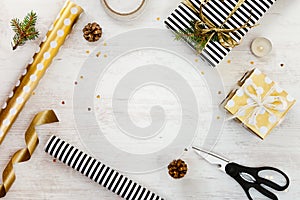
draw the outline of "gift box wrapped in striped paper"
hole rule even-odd
[[[233,15],[227,21],[224,25],[225,29],[239,28],[249,20],[248,24],[251,26],[255,25],[263,16],[267,11],[275,2],[277,0],[246,0]],[[213,23],[217,26],[221,26],[236,5],[239,0],[210,0],[203,8],[203,14]],[[165,21],[166,26],[170,29],[176,33],[183,31],[190,27],[191,21],[199,20],[198,14],[194,12],[184,4],[182,2],[169,16]],[[207,45],[201,52],[200,56],[212,66],[216,66],[228,55],[232,48],[225,48],[219,43],[211,40]],[[244,28],[233,33],[230,33],[233,39],[238,42],[242,39],[249,30],[249,28]],[[191,2],[195,8],[200,9],[201,0],[191,0]],[[189,45],[195,49],[195,44],[188,42]]]

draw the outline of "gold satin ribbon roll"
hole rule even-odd
[[[107,1],[108,0],[102,0],[102,2],[106,9],[107,9],[112,13],[116,15],[123,16],[129,16],[134,14],[141,10],[144,5],[146,2],[146,0],[142,0],[140,4],[137,7],[137,8],[131,11],[127,12],[121,12],[117,11],[111,7]]]
[[[47,110],[38,113],[35,116],[27,130],[25,134],[25,138],[26,148],[21,149],[15,152],[14,154],[6,166],[2,174],[2,178],[3,184],[0,185],[0,198],[4,197],[14,182],[16,178],[13,167],[14,164],[27,161],[30,159],[35,150],[38,145],[39,141],[38,136],[35,130],[35,127],[40,125],[57,122],[59,121],[54,111],[52,110]]]
[[[224,28],[225,23],[229,20],[232,16],[241,6],[245,1],[246,0],[239,0],[236,5],[223,23],[219,26],[214,25],[203,13],[203,4],[209,2],[209,0],[206,0],[200,4],[200,8],[198,9],[194,7],[190,0],[183,0],[183,4],[190,8],[193,12],[197,13],[200,19],[200,20],[196,21],[193,28],[194,32],[193,36],[203,38],[199,44],[197,44],[197,49],[200,54],[202,51],[206,46],[213,38],[220,43],[223,47],[228,48],[233,48],[238,45],[239,45],[239,42],[235,41],[230,34],[244,28],[251,28],[255,26],[252,26],[248,25],[251,15],[249,18],[243,25],[237,28],[232,29],[228,29]]]
[[[141,1],[133,10],[125,12],[121,12],[113,8],[108,1],[109,0],[101,0],[102,5],[103,5],[106,12],[112,17],[118,20],[123,20],[127,21],[128,20],[132,20],[138,17],[143,11],[146,5],[148,0],[141,0]],[[126,1],[122,1],[119,3],[127,3]]]
[[[29,63],[23,74],[23,75],[17,83],[16,86],[9,96],[9,98],[4,104],[0,113],[0,144],[1,144],[9,130],[24,106],[27,101],[31,96],[34,90],[43,76],[66,39],[83,10],[82,8],[71,2],[67,1],[65,5],[60,12],[53,24],[50,28],[43,41],[37,50],[35,54]]]

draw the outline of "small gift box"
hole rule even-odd
[[[177,39],[182,38],[199,53],[201,57],[211,65],[216,66],[226,57],[233,47],[237,46],[241,40],[251,27],[255,26],[255,25],[268,9],[273,5],[276,0],[214,0],[184,0],[169,16],[165,21],[166,26],[174,32]]]
[[[264,139],[271,131],[284,117],[293,105],[295,103],[295,99],[291,96],[284,90],[278,86],[278,84],[273,81],[267,76],[257,69],[253,69],[245,74],[242,79],[238,83],[241,88],[231,91],[227,97],[225,103],[225,109],[230,112],[233,116],[235,118],[242,122],[245,126],[255,133],[261,138]]]

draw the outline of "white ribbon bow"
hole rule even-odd
[[[257,129],[257,117],[262,111],[266,111],[267,112],[271,115],[275,117],[277,117],[276,116],[273,111],[285,111],[287,108],[288,104],[285,98],[281,96],[275,96],[271,95],[274,91],[276,89],[276,85],[274,84],[272,88],[268,91],[266,95],[263,97],[262,96],[263,91],[254,83],[250,82],[242,88],[245,94],[252,99],[253,102],[249,103],[248,103],[244,106],[243,106],[236,112],[232,118],[236,118],[243,115],[247,109],[254,108],[252,112],[251,111],[247,117],[248,121],[249,124],[254,125]],[[249,86],[250,86],[254,89],[255,93],[254,94],[249,91]]]

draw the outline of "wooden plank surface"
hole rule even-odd
[[[30,161],[15,166],[17,180],[5,198],[10,199],[105,199],[110,200],[119,198],[61,163],[55,162],[43,151],[43,147],[51,134],[55,134],[80,148],[85,149],[76,130],[72,108],[73,88],[79,71],[83,63],[89,55],[85,51],[92,51],[98,44],[89,44],[82,39],[81,29],[88,22],[97,21],[102,25],[104,32],[102,41],[129,30],[148,27],[159,28],[164,28],[163,21],[180,1],[165,1],[155,0],[149,1],[145,11],[139,19],[129,22],[123,22],[114,20],[105,13],[99,0],[91,1],[76,0],[86,10],[84,14],[56,58],[30,100],[25,107],[0,148],[0,168],[3,169],[11,155],[18,149],[24,146],[24,132],[34,114],[42,109],[55,109],[60,119],[60,124],[47,125],[39,128],[40,144]],[[245,71],[257,67],[266,73],[299,100],[300,77],[299,48],[300,23],[299,18],[300,1],[290,1],[278,0],[257,27],[248,34],[241,45],[233,50],[230,55],[217,67],[223,79],[226,93],[230,90]],[[299,106],[297,102],[282,124],[278,127],[263,141],[248,132],[234,121],[226,122],[223,132],[216,145],[214,151],[242,164],[253,166],[259,166],[268,165],[277,167],[288,173],[291,180],[291,185],[287,191],[278,193],[281,199],[285,200],[296,199],[300,197],[300,174],[297,169],[300,164],[300,139],[299,135],[300,123],[300,111]],[[185,152],[183,158],[191,166],[185,179],[176,181],[169,178],[166,170],[140,175],[129,175],[135,180],[141,183],[167,199],[177,200],[192,199],[210,199],[214,200],[227,199],[235,200],[246,199],[244,193],[238,184],[227,175],[223,174],[191,152]],[[23,17],[28,11],[33,10],[37,11],[39,16],[38,28],[43,36],[65,2],[58,0],[28,0],[24,1],[12,0],[1,0],[0,5],[0,78],[1,82],[0,93],[0,102],[4,102],[23,70],[26,62],[30,59],[42,38],[27,44],[16,51],[11,50],[10,43],[13,33],[9,27],[9,20],[14,17]],[[249,48],[252,40],[260,35],[269,38],[273,44],[273,51],[267,57],[257,58],[252,55]]]

